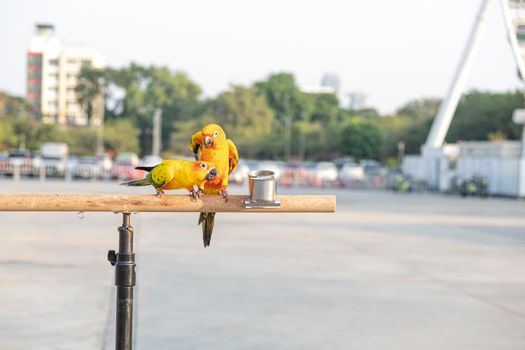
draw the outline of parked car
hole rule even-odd
[[[331,162],[320,162],[315,165],[314,170],[313,176],[317,181],[326,182],[332,182],[337,180],[338,174],[337,168],[335,164]]]
[[[6,175],[14,175],[16,172],[19,175],[32,175],[32,157],[30,151],[26,150],[16,149],[18,150],[13,150],[8,154],[7,164],[5,172]]]
[[[137,179],[143,176],[143,171],[137,170],[135,168],[139,163],[139,157],[135,153],[129,152],[125,152],[123,153],[119,153],[116,158],[114,164],[112,171],[112,179],[126,180]]]
[[[233,173],[229,175],[229,180],[237,184],[241,184],[247,179],[248,175],[247,175],[250,170],[250,169],[247,164],[244,160],[239,160],[239,162],[236,169]]]
[[[40,156],[37,158],[35,158],[32,169],[33,174],[39,174],[41,167],[45,167],[45,172],[47,176],[51,176],[64,177],[66,171],[68,159],[69,152],[68,145],[64,143],[43,143],[40,148]]]
[[[73,167],[72,174],[74,178],[91,179],[100,179],[103,173],[102,168],[102,164],[100,158],[92,156],[79,157],[77,164]]]
[[[360,165],[354,162],[347,162],[342,164],[341,168],[339,172],[339,179],[345,184],[352,182],[360,182],[364,180],[365,174],[364,168]]]
[[[297,185],[302,186],[307,185],[310,178],[311,169],[309,168],[309,164],[304,162],[290,162],[285,165],[283,173],[280,179],[280,184],[286,186],[290,186]]]
[[[378,161],[374,160],[365,159],[360,161],[359,165],[363,168],[364,173],[367,175],[380,175],[382,172],[382,167],[380,163]]]

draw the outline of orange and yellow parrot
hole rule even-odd
[[[151,185],[156,189],[158,197],[164,194],[164,190],[181,189],[187,189],[194,198],[200,197],[206,181],[211,181],[217,177],[218,173],[216,168],[211,163],[203,161],[194,161],[194,162],[182,160],[165,160],[158,165],[151,167],[136,167],[136,169],[149,172],[145,178],[128,182],[122,183],[122,185],[133,186],[144,186]],[[198,190],[193,189],[196,185]]]
[[[218,171],[218,176],[211,180],[206,181],[204,185],[204,194],[222,195],[225,200],[227,199],[228,176],[236,169],[238,162],[238,153],[236,147],[232,141],[226,137],[224,130],[218,124],[210,124],[205,126],[202,130],[197,132],[192,136],[189,149],[193,151],[196,160],[200,160],[212,163]],[[215,213],[211,212],[200,213],[198,224],[202,224],[203,239],[204,247],[209,246],[213,229]]]

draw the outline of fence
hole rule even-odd
[[[107,258],[111,265],[115,267],[115,284],[117,289],[116,306],[116,323],[115,346],[117,350],[132,350],[133,298],[133,289],[136,281],[135,262],[135,254],[133,248],[134,229],[131,225],[131,213],[146,212],[237,212],[250,213],[261,212],[284,213],[304,213],[308,212],[327,213],[333,213],[336,209],[336,198],[332,195],[295,195],[279,196],[280,207],[247,209],[243,203],[249,196],[230,195],[227,202],[219,196],[206,196],[196,201],[189,196],[181,195],[167,195],[160,197],[149,195],[75,195],[53,194],[28,194],[24,195],[0,195],[0,211],[49,212],[110,212],[121,213],[123,218],[122,225],[118,228],[119,236],[119,251],[109,250]]]

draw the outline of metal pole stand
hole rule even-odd
[[[116,350],[132,350],[133,308],[133,288],[136,282],[135,263],[135,255],[133,252],[133,228],[130,224],[130,213],[123,213],[123,224],[118,228],[119,234],[119,252],[117,253],[113,250],[108,250],[108,260],[115,269],[115,284],[117,288],[116,321],[116,339],[115,346]]]

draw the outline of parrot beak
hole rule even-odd
[[[213,139],[211,137],[207,136],[205,136],[204,141],[204,145],[207,149],[208,148],[212,145],[213,141]]]
[[[217,170],[215,168],[211,168],[210,170],[205,177],[205,180],[209,181],[214,179],[218,174]]]

